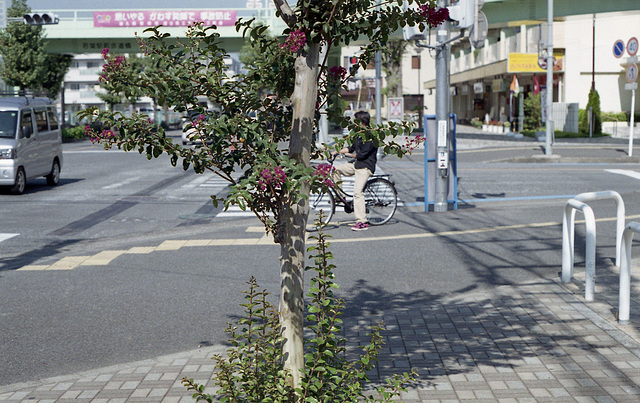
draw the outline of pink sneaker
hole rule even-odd
[[[368,223],[364,223],[358,222],[352,228],[351,226],[351,230],[356,231],[362,231],[367,230],[369,226]]]

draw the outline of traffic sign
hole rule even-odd
[[[404,115],[404,98],[388,98],[388,115],[390,120],[399,120],[403,119]]]
[[[627,43],[627,52],[628,52],[630,56],[635,56],[638,51],[638,39],[635,37],[631,37]]]
[[[637,64],[633,63],[630,63],[626,68],[626,78],[629,83],[635,82],[638,77],[638,68]]]
[[[613,49],[613,53],[616,58],[619,58],[623,56],[625,49],[625,45],[623,41],[621,40],[617,40],[614,44]]]
[[[538,65],[541,69],[546,70],[547,68],[547,58],[543,56],[542,56],[538,58]],[[554,55],[552,59],[553,63],[553,65],[554,67],[557,63],[557,59]]]

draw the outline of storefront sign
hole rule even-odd
[[[533,73],[537,72],[541,73],[546,71],[538,65],[538,53],[509,53],[508,64],[508,72],[513,73],[526,73],[528,72]],[[559,54],[554,54],[555,60],[553,70],[557,72],[564,70],[563,65],[563,55]]]
[[[477,82],[473,84],[473,88],[474,94],[479,94],[484,93],[484,83],[482,82]]]
[[[463,95],[468,95],[470,92],[470,88],[468,84],[463,84],[461,87],[460,94]]]
[[[506,85],[504,79],[494,79],[492,82],[492,92],[504,92],[506,89]]]
[[[193,23],[202,21],[205,25],[228,26],[234,26],[236,21],[236,10],[224,10],[158,11],[135,11],[101,11],[93,13],[94,21],[94,27],[151,27],[161,25],[168,27],[183,27]]]

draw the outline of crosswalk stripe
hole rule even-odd
[[[640,181],[640,172],[631,170],[613,169],[607,169],[606,172],[623,175],[631,177],[635,179],[639,179]]]
[[[16,233],[0,233],[0,242],[4,241],[11,238],[20,235]]]

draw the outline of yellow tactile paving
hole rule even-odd
[[[45,270],[51,266],[49,265],[26,265],[16,270],[21,271],[40,271]]]
[[[184,246],[187,241],[185,240],[167,240],[157,247],[157,250],[177,250]]]
[[[258,246],[259,245],[263,245],[274,244],[274,239],[272,234],[267,234],[265,235],[257,241]]]
[[[194,240],[189,240],[182,246],[185,247],[192,247],[209,246],[211,241],[210,239],[198,239]]]
[[[129,252],[125,250],[106,250],[108,251],[103,251],[85,260],[81,265],[107,265],[113,260],[123,254],[128,253]]]
[[[242,238],[238,239],[234,239],[231,245],[254,245],[258,244],[259,239],[252,238],[254,239],[248,238]]]
[[[70,257],[65,257],[56,262],[49,266],[46,270],[71,270],[82,264],[91,256],[68,256]]]
[[[125,253],[130,254],[147,254],[157,250],[157,247],[132,247]]]
[[[124,254],[147,254],[156,251],[167,251],[178,250],[184,247],[224,246],[274,245],[272,233],[258,238],[214,239],[174,240],[166,240],[156,247],[133,247],[128,250],[113,250],[103,251],[91,256],[73,256],[65,257],[50,265],[26,265],[16,270],[20,271],[71,270],[79,266],[102,265],[108,265],[116,258]],[[561,222],[542,222],[516,225],[491,227],[457,231],[447,231],[436,233],[421,233],[386,236],[362,237],[352,237],[340,239],[332,238],[330,242],[334,243],[351,242],[364,242],[385,241],[416,238],[424,238],[442,236],[450,236],[528,228],[559,226]],[[264,232],[264,227],[249,227],[246,232]],[[611,221],[617,218],[600,218],[595,221]],[[627,216],[627,220],[638,219],[640,215]],[[584,221],[576,221],[579,223]]]

